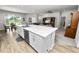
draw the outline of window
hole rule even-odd
[[[6,25],[10,25],[12,23],[17,24],[15,25],[19,25],[22,24],[22,20],[23,21],[21,17],[17,16],[7,16],[6,19]]]

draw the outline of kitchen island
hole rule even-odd
[[[48,52],[48,50],[52,49],[54,47],[55,43],[55,33],[57,29],[57,28],[50,27],[37,25],[29,25],[29,27],[22,28],[25,29],[23,30],[27,32],[28,30],[28,35],[26,35],[26,37],[29,36],[29,38],[27,39],[29,39],[28,43],[38,52],[44,53],[42,52]]]

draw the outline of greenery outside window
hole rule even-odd
[[[7,16],[6,21],[6,25],[11,25],[9,24],[14,23],[16,25],[21,25],[22,23],[22,18],[18,16]]]

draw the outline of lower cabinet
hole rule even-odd
[[[21,27],[17,26],[16,29],[17,27],[16,31],[24,40],[24,29]]]
[[[38,35],[34,33],[30,32],[29,33],[29,41],[31,42],[29,42],[32,47],[38,52],[42,53],[43,52],[47,52],[49,48],[50,50],[51,46],[52,48],[54,44],[53,45],[52,34],[45,38]]]
[[[42,44],[43,40],[42,42],[42,38],[39,37],[33,33],[30,32],[29,34],[30,38],[29,36],[30,45],[38,52],[41,52]]]

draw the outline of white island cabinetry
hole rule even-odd
[[[35,34],[36,33],[29,32],[30,44],[37,52],[46,52],[50,49],[52,49],[54,45],[55,33],[54,31],[54,33],[49,35],[49,36],[45,38]]]
[[[41,49],[42,51],[41,47],[42,49],[42,45],[43,39],[39,36],[38,36],[35,34],[31,32],[29,32],[29,37],[30,45],[38,52],[42,52]]]
[[[55,37],[55,31],[58,29],[56,28],[49,27],[39,26],[38,27],[37,26],[33,27],[29,27],[24,29],[29,31],[29,43],[37,52],[41,53],[44,52],[42,53],[47,52],[48,52],[48,50],[52,49],[54,46],[55,41],[54,43]]]
[[[18,34],[24,39],[24,28],[21,26],[17,26],[16,28],[18,29],[16,31],[17,33]]]

